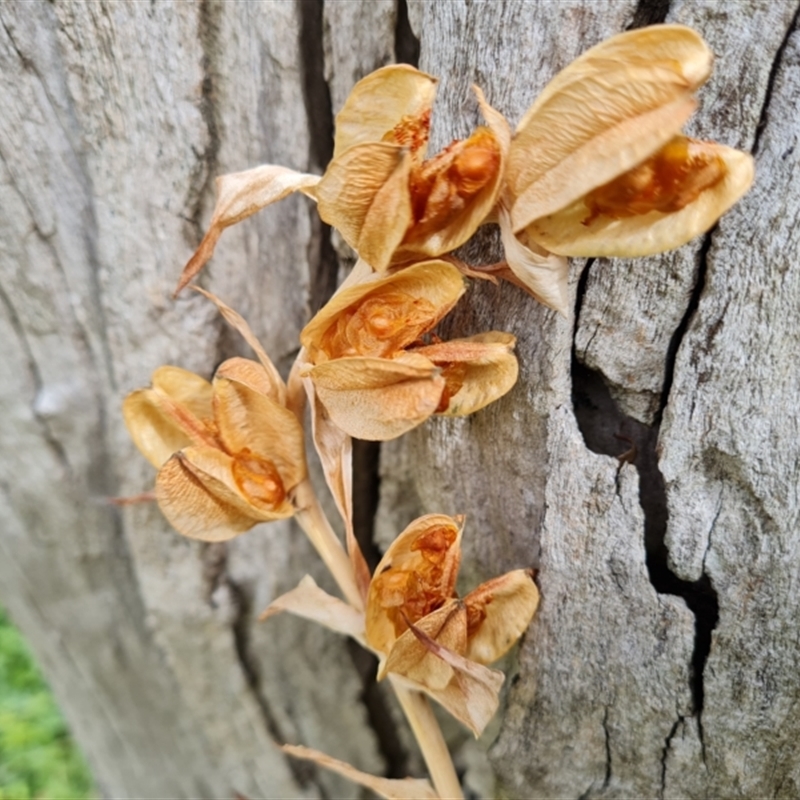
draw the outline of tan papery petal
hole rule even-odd
[[[187,537],[210,542],[226,541],[248,530],[258,522],[257,514],[241,496],[222,481],[200,470],[188,461],[183,451],[170,458],[159,471],[156,482],[156,498],[161,509],[167,519],[178,532]],[[213,448],[187,448],[188,451],[207,451],[204,455],[231,459]],[[206,466],[209,458],[204,458],[203,462]]]
[[[419,591],[429,597],[432,603],[439,604],[450,598],[454,593],[461,556],[461,541],[464,521],[463,517],[452,517],[441,514],[429,514],[414,520],[392,543],[375,569],[367,598],[366,613],[366,634],[368,642],[375,650],[388,654],[397,639],[396,626],[385,604],[390,601],[390,608],[401,608],[408,597],[387,598],[382,580],[393,574],[406,573],[414,575]]]
[[[539,593],[529,570],[520,569],[505,574],[482,584],[463,598],[462,602],[466,606],[470,620],[480,620],[474,628],[470,625],[466,655],[468,659],[483,664],[490,664],[506,653],[527,629],[539,604]]]
[[[659,26],[619,35],[585,54],[559,74],[540,96],[520,122],[510,148],[507,173],[513,231],[520,231],[534,220],[562,209],[593,189],[630,170],[668,142],[678,132],[696,106],[692,93],[710,72],[712,54],[701,38],[691,29],[680,26]],[[646,47],[654,47],[655,58]]]
[[[221,439],[230,453],[235,454],[246,450],[258,457],[272,462],[278,470],[286,491],[290,491],[306,477],[304,432],[296,416],[286,408],[242,383],[216,376],[213,383],[216,418]]]
[[[425,129],[418,134],[419,157],[423,157],[427,141],[427,127],[424,121],[429,117],[435,96],[437,79],[410,66],[399,64],[384,67],[371,73],[356,84],[335,120],[334,159],[353,146],[369,142],[389,141],[385,137],[407,118],[414,122],[421,120]],[[395,141],[399,144],[407,144],[402,141]]]
[[[413,352],[423,355],[442,368],[446,381],[448,366],[459,369],[460,388],[450,396],[446,409],[436,411],[441,416],[464,416],[479,410],[503,396],[515,385],[518,375],[518,363],[513,351],[517,339],[512,334],[492,331],[461,339],[453,340],[415,349]]]
[[[509,267],[528,292],[540,302],[567,317],[569,307],[568,280],[569,266],[566,257],[550,253],[532,241],[527,247],[511,229],[511,223],[508,211],[501,204],[498,208],[498,218],[506,261]],[[525,236],[524,231],[519,236]]]
[[[715,185],[702,191],[696,199],[678,211],[663,213],[658,211],[617,219],[602,213],[587,223],[591,213],[583,198],[555,214],[538,219],[527,228],[525,233],[542,246],[554,252],[572,256],[636,257],[654,254],[677,247],[708,230],[716,220],[746,193],[754,179],[754,162],[749,154],[715,143],[702,143],[720,157],[726,168],[726,175]]]
[[[315,582],[311,576],[306,575],[295,588],[273,600],[259,617],[259,621],[263,621],[283,611],[318,623],[336,632],[353,638],[364,646],[364,615],[348,604],[322,590]]]
[[[390,779],[373,776],[358,770],[346,763],[317,751],[303,746],[283,745],[281,749],[288,754],[294,757],[312,761],[354,782],[371,790],[381,797],[390,800],[435,800],[439,797],[433,789],[427,780],[409,778],[401,779]]]
[[[394,360],[365,357],[340,358],[315,366],[308,374],[314,384],[315,391],[334,424],[353,437],[370,441],[386,441],[397,437],[419,425],[436,411],[445,383],[440,371],[424,357],[405,353],[403,358]]]
[[[379,142],[371,142],[350,148],[332,161],[317,188],[318,212],[323,221],[338,229],[347,243],[376,270],[383,271],[388,265],[395,250],[402,240],[412,220],[411,200],[408,183],[412,162],[411,154],[405,147]]]
[[[412,680],[427,691],[442,691],[454,677],[453,667],[439,656],[439,651],[429,645],[432,641],[454,652],[464,654],[467,646],[467,614],[465,606],[457,600],[451,600],[443,606],[415,623],[396,640],[380,669],[378,681],[390,673]]]
[[[395,264],[421,257],[434,257],[450,252],[465,243],[474,233],[480,225],[487,221],[498,199],[503,182],[511,138],[510,130],[507,122],[503,116],[486,102],[484,94],[479,87],[473,86],[483,116],[498,148],[500,158],[493,179],[475,195],[471,198],[463,210],[444,225],[436,225],[433,229],[422,227],[412,226],[392,259]]]
[[[218,239],[225,228],[241,221],[254,213],[298,190],[313,197],[313,190],[319,181],[319,176],[301,173],[278,165],[263,165],[246,171],[224,175],[216,179],[217,200],[209,227],[197,250],[184,268],[175,292],[179,293],[192,279],[212,256]]]
[[[264,369],[272,388],[267,394],[283,406],[286,402],[286,387],[278,371],[243,317],[213,294],[195,285],[194,289],[215,304],[226,322],[237,331],[253,350]]]
[[[431,689],[401,675],[390,674],[392,678],[409,688],[424,692],[438,702],[457,719],[470,729],[477,738],[483,731],[496,712],[499,702],[499,692],[505,677],[501,671],[494,670],[470,660],[439,644],[415,627],[417,637],[425,640],[426,648],[445,662],[453,669],[453,677],[444,689]]]
[[[419,263],[386,276],[375,276],[368,280],[362,280],[336,293],[331,299],[305,327],[300,335],[301,343],[307,348],[312,363],[318,363],[327,356],[319,349],[322,337],[341,315],[361,305],[366,299],[399,292],[427,301],[435,308],[428,330],[434,327],[455,305],[466,289],[464,281],[458,269],[451,264],[440,260],[431,260]]]
[[[123,417],[130,435],[140,452],[156,467],[162,466],[175,452],[191,444],[209,443],[210,433],[202,422],[212,417],[211,394],[211,384],[199,376],[177,367],[165,366],[156,370],[153,375],[153,388],[137,390],[129,394],[123,402]]]

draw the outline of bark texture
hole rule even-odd
[[[573,314],[566,321],[510,286],[474,285],[447,325],[450,333],[507,330],[519,337],[520,382],[505,399],[466,420],[437,420],[381,449],[379,477],[373,450],[359,450],[358,505],[380,492],[377,511],[359,516],[360,531],[382,547],[415,516],[426,511],[468,514],[464,586],[519,566],[537,566],[543,604],[513,663],[505,709],[479,743],[447,725],[464,783],[479,797],[796,797],[800,792],[800,624],[800,413],[797,408],[800,298],[800,38],[797,1],[563,0],[493,2],[402,0],[159,3],[20,0],[0,7],[0,600],[28,637],[95,772],[103,797],[354,797],[345,781],[284,759],[274,742],[292,741],[315,747],[369,771],[401,775],[420,767],[406,730],[393,728],[398,712],[373,679],[373,665],[335,635],[288,617],[257,625],[257,612],[309,571],[324,582],[310,547],[290,522],[264,526],[226,545],[201,545],[174,535],[153,505],[112,508],[103,499],[150,489],[153,473],[126,437],[119,410],[123,396],[168,362],[208,375],[223,358],[244,351],[204,299],[189,293],[174,302],[170,291],[210,216],[214,175],[268,162],[319,172],[330,156],[333,115],[359,77],[392,60],[411,61],[440,78],[432,151],[469,132],[478,120],[471,82],[514,124],[550,78],[583,50],[625,28],[663,21],[691,24],[708,40],[718,59],[689,133],[755,152],[757,176],[753,190],[706,236],[660,258],[572,263]],[[292,363],[300,327],[333,289],[347,255],[303,198],[290,198],[225,234],[202,282],[246,317],[283,371]],[[465,248],[465,258],[492,259],[499,247],[491,229]]]

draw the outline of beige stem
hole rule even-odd
[[[428,700],[422,693],[404,686],[389,673],[389,679],[419,745],[436,791],[442,800],[463,800],[463,793],[446,743]]]
[[[310,482],[307,478],[296,488],[294,500],[298,509],[296,518],[339,586],[346,600],[355,608],[360,611],[364,610],[363,602],[355,579],[350,561],[341,543],[320,506]]]

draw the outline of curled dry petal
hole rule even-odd
[[[534,242],[529,240],[525,231],[515,235],[511,229],[511,221],[507,210],[501,204],[498,208],[498,218],[505,255],[508,266],[523,287],[539,301],[566,317],[568,313],[568,280],[569,266],[566,258],[549,252]]]
[[[699,142],[676,136],[668,145],[638,167],[553,214],[535,220],[522,232],[552,252],[578,256],[645,256],[677,247],[709,229],[717,219],[745,194],[752,183],[754,175],[753,159],[749,154],[712,142]]]
[[[281,612],[288,612],[300,617],[316,622],[338,633],[349,636],[364,644],[364,615],[350,605],[322,590],[309,575],[305,575],[296,588],[273,600],[259,617],[259,621],[263,621]]]
[[[156,482],[156,498],[163,513],[177,531],[188,537],[211,542],[225,541],[244,532],[259,522],[287,518],[295,512],[286,498],[278,474],[270,470],[269,466],[256,462],[249,464],[249,474],[243,477],[237,474],[234,459],[218,450],[208,447],[189,447],[172,456],[160,470]]]
[[[140,452],[156,467],[160,467],[177,451],[193,443],[200,443],[207,440],[200,435],[211,436],[204,423],[212,418],[211,384],[190,372],[177,367],[166,366],[160,368],[153,374],[153,388],[137,390],[129,394],[123,402],[123,416],[127,429]]]
[[[291,756],[312,761],[354,782],[371,790],[381,797],[390,800],[435,800],[439,797],[427,780],[408,778],[402,779],[390,779],[373,776],[358,770],[346,763],[309,748],[301,746],[289,745],[284,745],[281,749]]]
[[[690,29],[676,24],[634,30],[617,36],[588,51],[555,77],[519,123],[510,150],[507,175],[513,231],[518,232],[535,220],[566,207],[594,189],[635,167],[670,141],[695,109],[694,91],[710,74],[712,54],[700,36]]]
[[[408,628],[409,623],[415,623],[440,607],[453,595],[461,556],[460,543],[464,519],[438,514],[430,514],[415,520],[395,539],[375,569],[367,597],[366,626],[366,638],[371,647],[379,652],[388,654],[396,641]]]
[[[424,357],[407,354],[394,360],[364,357],[339,358],[313,367],[308,374],[314,384],[316,393],[334,423],[350,436],[371,441],[384,441],[395,438],[419,425],[436,411],[446,382],[437,368]]]
[[[388,276],[377,276],[339,291],[301,332],[301,342],[308,352],[311,362],[315,364],[337,357],[358,355],[383,357],[404,349],[437,324],[454,306],[465,290],[463,278],[454,266],[444,261],[432,260],[423,262]]]
[[[453,615],[451,606],[437,611],[409,629],[397,642],[384,668],[387,672],[407,686],[424,692],[438,702],[478,737],[496,712],[499,702],[499,691],[504,680],[504,674],[471,660],[441,640],[458,641],[461,637],[454,631],[446,631],[446,636],[434,638],[431,633],[445,619],[444,628],[466,626],[466,615],[459,613]],[[450,679],[443,685],[443,679],[447,675]],[[429,620],[437,617],[435,625]],[[460,604],[455,600],[452,607]],[[434,669],[434,663],[440,666]]]
[[[539,603],[539,593],[530,571],[520,569],[505,574],[482,584],[463,598],[468,624],[466,658],[481,664],[490,664],[504,655],[528,628]]]
[[[435,96],[437,79],[407,65],[390,65],[374,71],[356,84],[335,120],[334,159],[353,146],[369,142],[387,141],[408,148],[418,158],[424,157],[430,126],[430,114]]]
[[[313,197],[313,189],[320,180],[318,176],[301,173],[278,165],[263,165],[246,171],[221,176],[216,179],[217,199],[210,225],[198,248],[183,270],[175,294],[181,291],[203,267],[213,254],[217,242],[224,228],[239,222],[258,211],[296,191],[300,191]]]
[[[447,416],[463,416],[473,413],[505,395],[515,385],[518,375],[518,363],[513,351],[517,339],[512,334],[492,331],[467,338],[438,343],[413,349],[413,353],[425,356],[441,369],[445,382],[445,388],[436,413]]]
[[[331,162],[317,189],[318,209],[321,219],[339,230],[345,240],[360,256],[378,271],[385,270],[412,221],[412,211],[408,185],[412,162],[410,151],[402,147],[380,142],[372,142],[353,147]]]

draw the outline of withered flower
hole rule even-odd
[[[159,471],[156,480],[156,498],[162,511],[173,526],[185,536],[206,541],[225,541],[260,523],[290,517],[296,512],[290,494],[306,476],[303,431],[297,417],[280,402],[284,390],[261,364],[241,358],[231,358],[220,365],[211,383],[181,368],[169,366],[158,368],[153,375],[151,388],[134,391],[124,401],[123,412],[126,425],[137,447]]]
[[[392,263],[403,263],[444,254],[465,243],[491,212],[500,193],[510,134],[505,118],[487,104],[481,90],[475,87],[478,104],[489,127],[480,127],[468,139],[451,143],[444,151],[429,159],[425,159],[436,79],[407,65],[391,65],[375,71],[357,83],[336,119],[334,156],[322,178],[272,164],[217,178],[217,201],[209,229],[182,273],[177,290],[181,290],[209,259],[223,230],[297,190],[318,201],[320,218],[332,225],[372,268],[382,272]]]
[[[518,124],[510,147],[504,202],[510,212],[509,227],[517,237],[556,254],[576,256],[643,256],[674,248],[705,231],[748,190],[753,178],[752,156],[717,143],[696,141],[679,134],[682,127],[697,106],[694,93],[710,75],[713,56],[699,34],[681,25],[659,25],[619,34],[587,51],[552,80]]]
[[[512,351],[516,339],[511,334],[492,332],[448,342],[424,338],[453,307],[466,288],[458,269],[443,261],[426,261],[387,275],[370,275],[364,281],[342,288],[302,331],[301,338],[307,360],[305,374],[313,383],[316,394],[336,425],[347,433],[360,439],[381,440],[393,439],[435,414],[466,416],[505,394],[516,382],[518,366]]]
[[[497,660],[509,650],[527,628],[538,604],[539,595],[529,570],[516,570],[484,583],[459,600],[454,593],[460,560],[463,519],[439,515],[427,515],[413,522],[392,544],[377,567],[370,585],[366,605],[365,639],[372,649],[384,655],[378,678],[392,675],[429,694],[478,735],[495,712],[503,674],[484,666]]]
[[[487,127],[479,127],[467,140],[455,141],[437,155],[425,159],[437,79],[406,65],[391,65],[375,71],[357,83],[336,119],[334,158],[315,191],[322,219],[339,229],[346,241],[376,270],[384,270],[387,266],[442,255],[465,243],[491,212],[500,193],[510,134],[505,118],[487,104],[481,90],[474,88]]]

